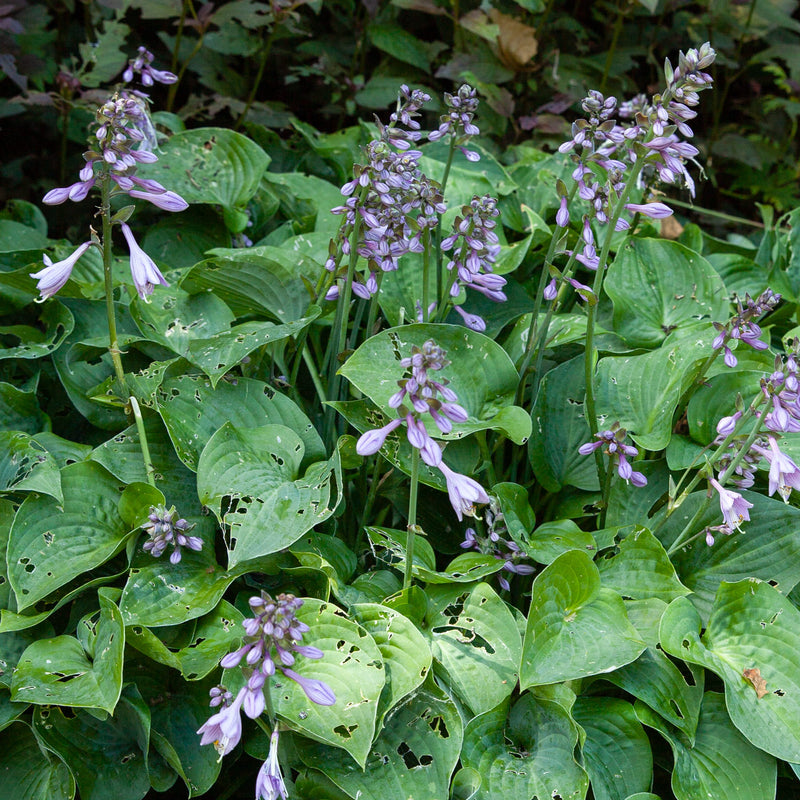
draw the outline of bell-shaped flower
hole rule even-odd
[[[29,275],[37,281],[37,289],[40,294],[39,302],[42,302],[57,293],[67,282],[76,263],[90,247],[93,242],[87,241],[82,244],[67,258],[55,263],[45,254],[42,258],[46,268]]]
[[[710,483],[713,487],[718,492],[721,510],[725,524],[731,528],[739,529],[742,522],[750,520],[748,509],[754,505],[746,500],[740,494],[726,489],[715,479],[711,478]]]
[[[160,284],[165,286],[169,285],[154,262],[140,247],[136,241],[130,228],[126,223],[121,223],[121,229],[129,247],[130,255],[130,265],[132,277],[138,293],[142,300],[149,302],[148,297],[153,291],[155,285]]]
[[[160,209],[171,212],[179,212],[188,208],[188,203],[179,195],[172,191],[152,193],[143,190],[133,189],[128,192],[129,196],[134,198],[147,200]],[[138,160],[145,160],[140,158]],[[140,151],[135,152],[140,153]]]
[[[255,790],[256,794],[256,800],[287,800],[288,794],[282,775],[278,758],[278,740],[279,734],[276,726],[271,736],[269,754],[258,773]]]
[[[475,503],[488,504],[490,499],[484,489],[478,482],[467,476],[456,472],[449,468],[445,463],[441,462],[437,465],[445,477],[450,501],[460,522],[464,516],[475,516]]]
[[[249,692],[246,686],[241,689],[233,702],[221,711],[213,715],[198,729],[197,733],[202,734],[201,745],[212,743],[221,757],[231,752],[240,740],[242,732],[242,724],[240,715],[241,707]]]

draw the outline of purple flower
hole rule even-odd
[[[356,452],[363,457],[377,453],[383,445],[389,433],[398,427],[402,421],[401,419],[396,419],[381,428],[368,431],[363,434],[359,439],[356,445]]]
[[[670,216],[674,213],[667,205],[657,202],[652,202],[645,204],[637,204],[629,203],[625,205],[625,208],[632,213],[638,213],[654,219],[662,219]]]
[[[745,500],[741,494],[726,489],[717,481],[713,477],[708,480],[713,487],[718,492],[721,510],[725,524],[729,527],[739,529],[742,522],[750,520],[748,509],[754,505]]]
[[[288,794],[283,778],[278,760],[278,749],[279,733],[276,725],[271,736],[269,754],[259,771],[255,788],[255,793],[256,800],[276,800],[280,798],[287,800]]]
[[[732,433],[735,429],[736,425],[741,417],[743,412],[737,410],[734,415],[721,418],[718,423],[716,428],[718,436],[726,437]]]
[[[555,278],[552,278],[545,288],[543,294],[543,298],[548,301],[554,300],[557,297],[558,291],[557,283]]]
[[[335,704],[336,700],[335,694],[327,684],[317,679],[305,678],[292,670],[288,668],[283,668],[283,674],[287,677],[299,684],[309,699],[316,704],[324,706],[331,706]]]
[[[241,708],[248,693],[247,687],[243,687],[231,705],[227,706],[221,711],[213,715],[198,729],[197,733],[202,734],[201,745],[212,743],[221,757],[228,754],[239,742],[242,732],[242,724],[240,714]]]
[[[133,280],[138,293],[142,300],[149,302],[149,296],[153,291],[155,284],[169,285],[154,262],[138,245],[129,226],[125,223],[121,223],[121,229],[129,247],[130,255],[130,267]]]
[[[569,223],[570,217],[567,202],[567,196],[561,196],[559,209],[556,215],[556,222],[559,227],[566,227]]]
[[[162,505],[151,506],[148,521],[140,527],[149,535],[148,541],[143,545],[143,549],[154,557],[158,557],[172,544],[173,550],[169,560],[174,565],[180,562],[182,556],[181,551],[182,546],[198,552],[202,549],[202,538],[186,534],[195,526],[183,518],[175,519],[177,512],[174,506],[169,509]]]
[[[792,490],[800,490],[800,469],[791,458],[786,455],[779,449],[776,438],[769,436],[769,445],[771,453],[763,453],[770,463],[769,476],[769,495],[772,496],[777,489],[785,503],[787,503]]]
[[[475,503],[485,504],[489,503],[490,499],[486,492],[478,482],[467,476],[452,470],[442,461],[438,466],[445,477],[450,502],[460,522],[464,515],[475,516]]]
[[[53,263],[47,254],[42,255],[45,268],[29,275],[37,281],[37,289],[41,295],[37,302],[42,302],[57,293],[67,282],[75,265],[92,244],[91,240],[82,244],[68,257],[59,262]]]
[[[179,212],[185,210],[189,205],[181,196],[174,192],[168,191],[153,193],[137,189],[132,189],[127,193],[133,198],[146,200],[163,210],[171,212]]]

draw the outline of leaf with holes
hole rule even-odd
[[[16,723],[7,728],[0,737],[0,770],[4,795],[8,798],[17,798],[27,800],[72,800],[75,794],[75,781],[65,763],[51,751],[39,745],[27,723]]]
[[[447,798],[451,775],[458,760],[462,741],[462,723],[455,706],[445,693],[429,681],[389,713],[382,730],[371,748],[363,771],[354,764],[346,761],[333,749],[307,742],[299,743],[300,755],[306,764],[319,769],[352,797],[358,797],[362,800],[385,800],[389,798]]]
[[[447,676],[448,683],[462,701],[477,715],[497,706],[516,689],[521,651],[521,637],[516,620],[504,601],[484,582],[479,582],[469,589],[457,586],[429,587],[429,601],[425,629],[429,636],[433,656]]]
[[[311,465],[303,477],[298,477],[306,447],[300,437],[285,425],[267,425],[259,428],[243,429],[226,422],[209,440],[200,457],[198,465],[198,494],[203,504],[213,508],[220,522],[230,526],[228,537],[229,567],[276,552],[289,546],[306,532],[332,514],[341,498],[341,479],[333,474],[339,470],[338,453],[330,460]]]
[[[121,614],[116,606],[106,595],[107,590],[102,589],[97,593],[100,605],[99,620],[95,624],[92,653],[88,654],[77,638],[64,635],[34,642],[23,652],[12,678],[12,699],[19,702],[29,702],[41,705],[57,705],[88,708],[98,708],[113,713],[121,692],[125,637]]]
[[[596,562],[603,586],[612,589],[624,596],[636,599],[656,597],[670,603],[675,597],[687,595],[691,591],[681,584],[663,546],[647,528],[636,526],[635,530],[620,541],[617,552],[606,557],[600,557]]]
[[[28,325],[0,326],[0,334],[6,342],[18,340],[19,344],[3,347],[0,351],[0,360],[13,358],[30,359],[38,358],[48,355],[57,349],[74,328],[75,321],[71,312],[57,299],[43,306],[39,315],[39,322],[44,331],[39,328]]]
[[[28,608],[77,576],[105,562],[124,546],[129,530],[119,515],[118,506],[121,487],[119,482],[97,463],[81,462],[66,467],[60,472],[64,499],[63,504],[48,496],[29,496],[19,508],[12,527],[8,547],[9,579],[17,600],[18,612]]]
[[[26,433],[18,432],[0,432],[0,492],[12,491],[39,492],[48,495],[61,502],[63,498],[59,469],[55,459],[42,445]]]
[[[187,202],[219,205],[225,208],[244,207],[256,191],[271,159],[262,148],[243,135],[228,129],[208,127],[179,132],[171,137],[159,148],[158,161],[152,164],[139,165],[140,176],[158,180],[170,190],[179,193]]]
[[[710,798],[735,798],[739,800],[774,800],[776,788],[776,763],[774,758],[751,744],[732,725],[721,694],[709,692],[704,695],[696,736],[691,745],[677,731],[646,706],[637,703],[635,708],[638,718],[646,725],[657,730],[668,742],[673,752],[674,764],[671,780],[671,786],[677,800],[706,800]]]
[[[374,734],[379,702],[386,677],[381,650],[365,629],[351,620],[339,609],[329,603],[307,598],[295,617],[309,626],[310,630],[304,636],[303,643],[318,647],[325,655],[320,660],[302,658],[292,668],[304,678],[321,680],[333,690],[337,700],[333,706],[320,706],[308,699],[300,685],[278,672],[270,680],[270,692],[276,714],[291,728],[305,734],[318,741],[346,750],[360,767],[364,766]]]
[[[142,715],[146,711],[123,697],[114,715],[101,720],[83,711],[68,716],[58,707],[36,708],[33,721],[36,737],[45,746],[60,756],[68,764],[77,782],[81,800],[141,800],[150,788],[147,765],[147,745],[150,731],[145,727]]]
[[[586,738],[582,748],[586,769],[589,774],[594,800],[624,800],[630,795],[650,788],[653,777],[653,758],[648,738],[630,703],[621,699],[602,697],[578,697],[572,710],[574,720],[585,730]]]
[[[527,692],[519,698],[509,712],[509,700],[471,720],[465,729],[462,759],[463,767],[474,769],[482,778],[480,787],[472,800],[496,800],[500,798],[560,797],[564,800],[582,800],[586,794],[589,782],[584,770],[575,760],[574,753],[579,737],[579,729],[566,708],[556,701]]]
[[[458,439],[476,431],[499,430],[518,445],[526,442],[530,433],[530,418],[522,409],[513,405],[518,376],[513,364],[503,349],[491,339],[467,328],[442,324],[414,324],[382,331],[362,344],[340,369],[341,373],[391,419],[396,418],[396,410],[388,406],[388,400],[397,390],[397,382],[404,377],[406,370],[400,364],[400,358],[410,357],[412,346],[420,347],[431,338],[445,350],[451,363],[435,377],[449,379],[449,387],[458,395],[458,402],[470,415],[465,423],[455,423],[451,434],[443,435],[431,422],[430,435],[446,440]]]
[[[661,621],[661,644],[666,653],[706,667],[719,675],[725,683],[725,700],[733,724],[758,748],[789,762],[800,762],[800,730],[797,724],[800,712],[800,611],[773,587],[755,579],[721,584],[705,631],[701,637],[702,621],[688,598],[679,598],[671,603]],[[744,670],[758,668],[766,684],[767,694],[760,698],[753,686],[743,675]]]
[[[158,411],[164,421],[179,458],[191,469],[196,471],[200,453],[211,436],[228,421],[237,428],[248,429],[272,423],[288,426],[304,441],[305,453],[303,467],[327,457],[321,438],[304,412],[291,400],[261,381],[239,377],[235,384],[222,382],[214,390],[205,377],[181,376],[164,382],[157,393]]]
[[[522,687],[542,685],[609,672],[635,660],[646,647],[628,619],[623,602],[617,593],[600,587],[599,571],[589,555],[577,550],[571,550],[558,557],[534,581],[523,650],[520,682]]]
[[[431,666],[432,658],[428,644],[425,638],[408,618],[393,609],[374,603],[360,603],[350,606],[349,611],[357,622],[372,636],[381,652],[384,663],[386,678],[379,707],[378,724],[382,723],[386,714],[404,698],[420,686],[425,679]]]

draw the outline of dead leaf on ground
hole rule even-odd
[[[497,40],[500,58],[504,65],[515,71],[519,71],[527,65],[536,54],[538,50],[538,42],[535,29],[523,23],[516,18],[505,14],[493,8],[489,12],[490,19],[499,29],[499,34]]]

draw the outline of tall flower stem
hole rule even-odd
[[[443,260],[443,254],[440,246],[441,240],[441,217],[438,218],[434,239],[434,245],[436,249],[436,285],[437,313],[439,307],[444,301],[443,293],[444,283]],[[455,151],[455,137],[451,135],[447,161],[446,161],[441,183],[441,189],[442,197],[444,197],[447,183],[453,160]],[[459,26],[456,22],[456,30]]]
[[[585,415],[592,437],[597,433],[598,427],[594,391],[594,371],[597,354],[593,344],[596,316],[608,257],[615,228],[630,194],[644,165],[644,158],[639,158],[634,165],[628,178],[624,189],[615,206],[613,214],[609,220],[592,288],[595,302],[588,304],[585,349],[584,371],[586,386]],[[600,484],[603,485],[605,476],[605,468],[600,451],[596,449],[595,456]]]
[[[411,476],[406,547],[406,560],[403,584],[403,590],[409,589],[412,581],[414,546],[417,527],[416,521],[419,477],[419,449],[411,447]]]
[[[266,65],[270,54],[277,26],[274,21],[262,49],[257,73],[251,84],[251,89],[242,112],[234,126],[234,130],[238,131],[244,122],[252,106],[264,74]]]
[[[141,411],[137,401],[128,390],[121,358],[121,351],[119,347],[114,304],[112,232],[112,227],[110,203],[111,181],[106,173],[100,180],[101,193],[102,248],[107,319],[109,334],[109,349],[116,377],[118,394],[126,403],[134,417],[148,485],[155,486],[154,470]]]
[[[370,302],[366,327],[364,333],[364,339],[365,341],[372,336],[380,305],[379,300],[380,288],[384,272],[381,271],[376,272],[377,292],[370,298]]]
[[[424,232],[422,241],[424,250],[423,251],[422,290],[421,294],[422,298],[422,306],[421,310],[422,318],[422,322],[428,322],[429,295],[428,286],[429,281],[430,261],[431,239],[430,230],[426,228]]]

